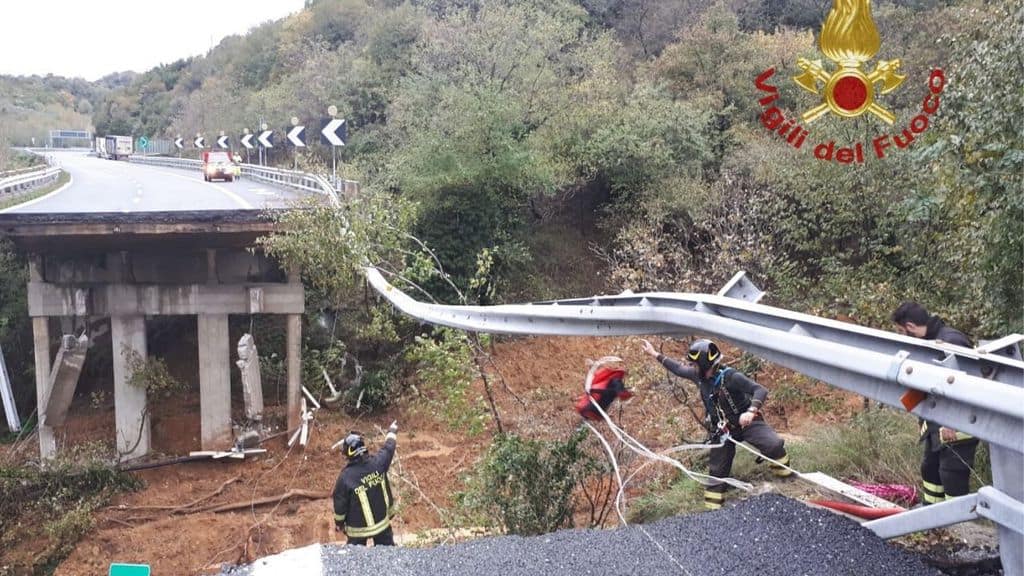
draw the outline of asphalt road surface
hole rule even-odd
[[[231,182],[204,182],[202,172],[108,160],[89,156],[83,152],[48,152],[55,162],[72,176],[68,186],[39,198],[0,212],[7,213],[59,213],[188,211],[282,208],[303,197],[303,194],[245,178]]]
[[[651,524],[608,530],[567,530],[535,537],[495,537],[433,548],[368,548],[333,545],[314,545],[261,559],[248,566],[224,568],[223,575],[242,576],[308,575],[395,576],[413,575],[520,576],[552,575],[727,576],[942,576],[918,557],[890,545],[850,520],[774,494],[765,494],[718,511],[670,518]]]

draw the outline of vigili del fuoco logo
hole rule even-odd
[[[797,65],[803,72],[792,79],[798,86],[817,97],[817,104],[802,113],[799,119],[789,118],[773,103],[779,98],[778,88],[768,82],[776,74],[773,66],[756,77],[755,86],[765,95],[758,101],[763,108],[760,119],[763,126],[796,149],[803,149],[810,132],[806,127],[826,115],[838,116],[840,120],[869,114],[887,127],[895,125],[897,117],[876,98],[897,90],[907,78],[899,73],[901,59],[877,60],[872,71],[867,63],[880,51],[881,39],[871,13],[871,0],[833,0],[832,8],[827,16],[820,35],[820,50],[833,64],[827,67],[821,60],[798,59]],[[938,111],[946,80],[942,69],[931,70],[920,110],[900,132],[884,132],[870,141],[836,145],[835,141],[823,142],[810,146],[816,158],[845,164],[864,163],[867,155],[883,160],[890,151],[908,148],[918,135],[928,129],[930,117]]]

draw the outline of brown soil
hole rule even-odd
[[[379,440],[393,418],[400,422],[398,458],[392,469],[392,484],[399,491],[400,512],[394,525],[399,538],[444,526],[439,510],[451,508],[453,493],[460,488],[460,474],[470,470],[494,432],[493,421],[488,431],[473,438],[447,428],[410,393],[395,409],[371,417],[352,418],[331,410],[318,411],[308,447],[289,450],[282,436],[263,444],[269,453],[242,461],[193,462],[137,472],[145,487],[137,492],[124,494],[98,513],[92,529],[55,573],[60,576],[105,574],[111,562],[141,562],[150,564],[156,574],[190,574],[216,572],[222,563],[243,562],[310,543],[335,541],[330,499],[290,499],[279,504],[219,513],[195,509],[281,495],[293,489],[329,494],[343,463],[331,445],[353,428]],[[689,412],[674,398],[664,370],[642,355],[637,338],[527,338],[496,342],[489,377],[504,430],[537,437],[563,437],[580,424],[572,406],[581,391],[588,360],[608,355],[622,356],[629,371],[628,383],[639,393],[621,412],[614,410],[620,424],[652,449],[671,447],[684,435],[693,440],[703,437]],[[802,423],[843,417],[860,406],[860,398],[815,385],[777,367],[765,367],[757,378],[771,390],[781,384],[806,393],[821,394],[834,409],[811,414],[790,399],[771,402],[767,417],[780,431],[797,434]],[[199,398],[187,398],[156,408],[153,429],[154,452],[178,456],[199,448]],[[113,413],[110,407],[95,408],[87,403],[74,408],[64,439],[71,444],[92,440],[111,441],[113,436]],[[17,549],[0,553],[0,565],[38,550],[38,543],[26,542]],[[678,358],[681,344],[667,344],[664,351]],[[188,509],[152,509],[157,506],[180,507],[212,495]],[[693,387],[687,385],[692,406],[700,413]]]

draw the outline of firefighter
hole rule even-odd
[[[922,500],[925,505],[937,503],[954,497],[968,494],[971,473],[979,440],[967,434],[922,419],[920,440],[924,445],[921,467],[922,487]],[[915,301],[903,302],[893,313],[892,319],[899,333],[927,340],[939,340],[946,343],[971,348],[970,340],[961,332],[946,325],[942,319],[929,313],[925,307]]]
[[[394,541],[390,522],[394,508],[394,501],[388,477],[388,471],[395,452],[398,426],[396,421],[389,427],[383,447],[374,455],[369,455],[363,437],[354,431],[343,440],[342,447],[348,462],[346,466],[339,475],[333,493],[334,518],[336,531],[346,533],[348,544],[365,546],[368,539],[372,538],[375,546],[394,546]]]
[[[713,341],[701,339],[692,342],[687,355],[689,366],[673,360],[657,352],[649,341],[643,340],[643,351],[654,358],[670,372],[695,382],[698,386],[705,409],[705,425],[710,435],[707,443],[720,444],[726,434],[737,441],[750,443],[765,456],[788,467],[790,461],[783,441],[763,417],[761,409],[768,395],[768,390],[739,371],[721,364],[721,351]],[[710,474],[718,478],[729,477],[737,446],[732,441],[725,441],[722,446],[711,449],[709,456]],[[727,484],[716,482],[705,487],[705,507],[710,510],[721,509]],[[770,462],[773,475],[782,478],[792,476],[791,469]]]

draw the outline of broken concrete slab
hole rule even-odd
[[[246,416],[249,420],[258,421],[262,419],[263,405],[262,388],[258,349],[251,334],[244,334],[239,341],[237,349],[239,359],[236,363],[241,372],[241,376]]]
[[[77,338],[72,335],[64,335],[51,371],[48,384],[48,392],[42,412],[42,424],[52,427],[64,425],[84,363],[88,347],[89,338],[84,334]]]

